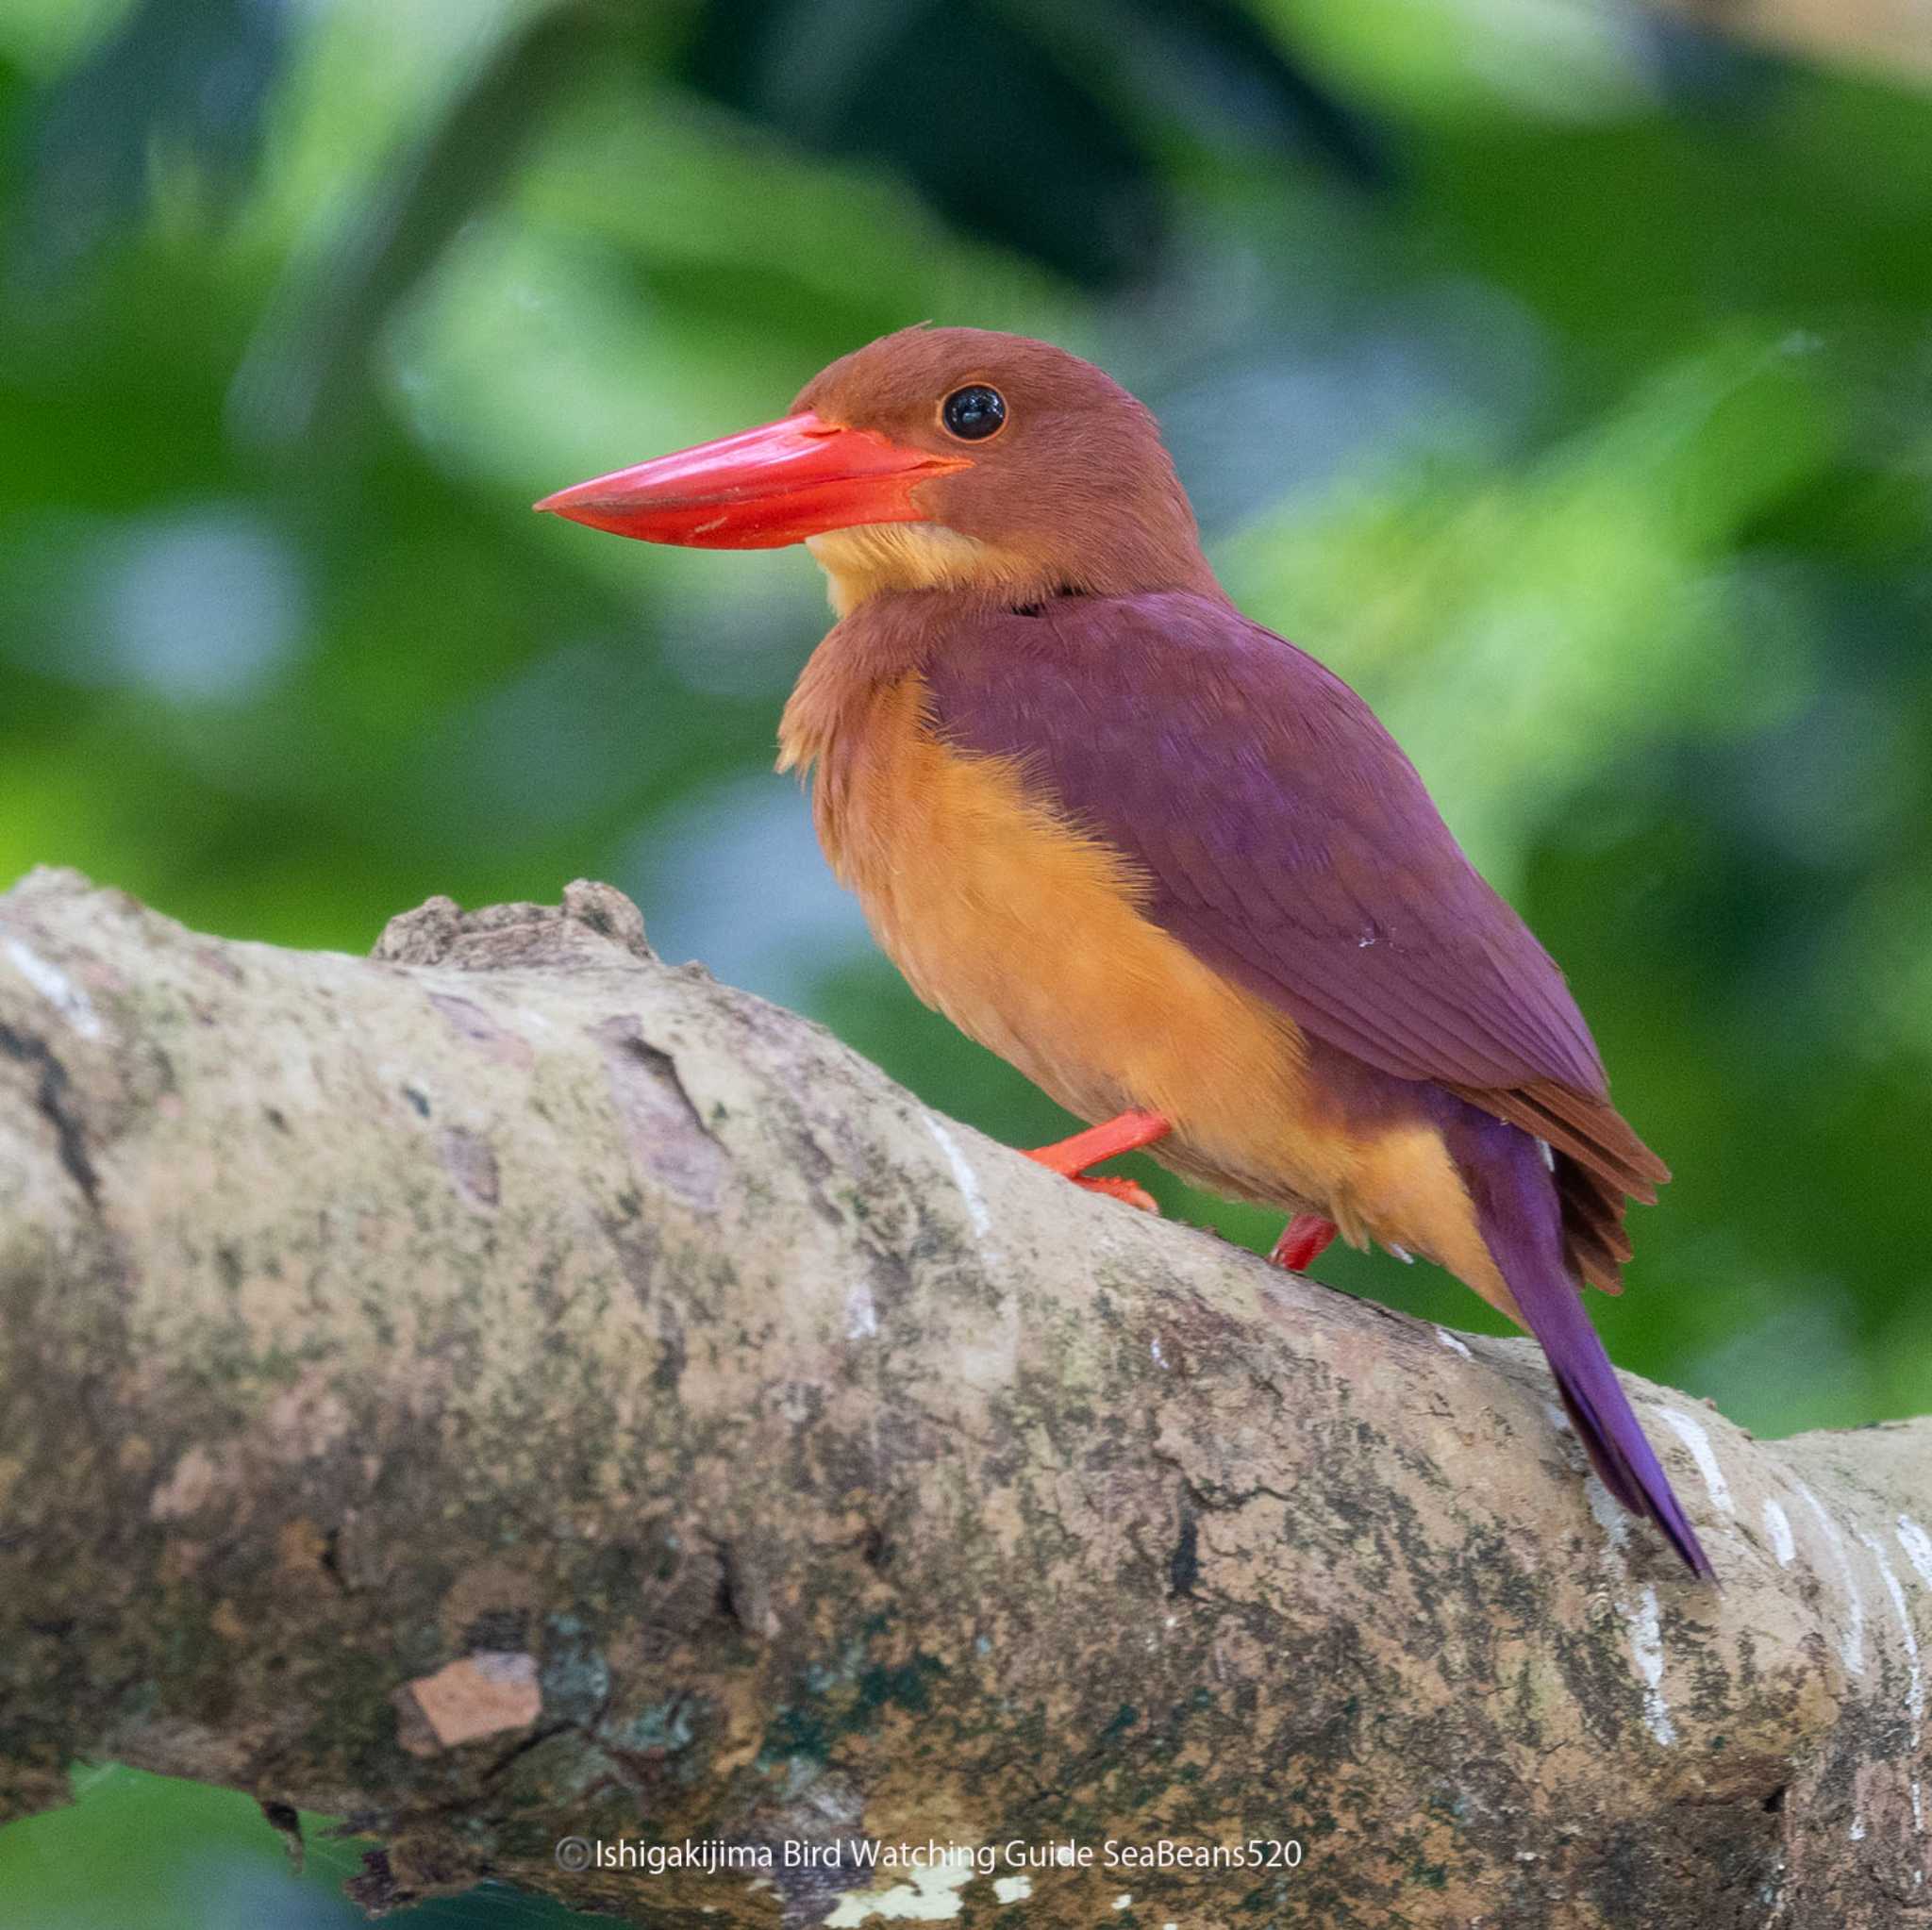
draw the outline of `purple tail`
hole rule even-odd
[[[1694,1575],[1716,1579],[1712,1569],[1632,1410],[1564,1258],[1558,1198],[1540,1143],[1521,1130],[1442,1093],[1444,1134],[1475,1206],[1480,1231],[1552,1369],[1565,1409],[1607,1490],[1627,1511],[1653,1519]]]

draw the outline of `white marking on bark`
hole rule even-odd
[[[902,1921],[941,1922],[959,1916],[963,1905],[958,1890],[979,1874],[974,1860],[942,1860],[911,1869],[908,1881],[882,1892],[848,1893],[824,1922],[826,1930],[853,1930],[874,1917]]]
[[[1130,1893],[1123,1893],[1114,1902],[1113,1908],[1116,1912],[1124,1911],[1131,1907],[1132,1898]]]
[[[1779,1566],[1789,1566],[1795,1556],[1795,1541],[1788,1516],[1778,1500],[1767,1497],[1763,1505],[1763,1522]]]
[[[1662,1689],[1664,1663],[1659,1607],[1656,1588],[1648,1585],[1641,1592],[1636,1611],[1630,1618],[1632,1654],[1644,1687],[1644,1721],[1657,1743],[1668,1747],[1676,1741],[1676,1734]]]
[[[1029,1877],[1024,1874],[997,1877],[992,1885],[995,1900],[1002,1903],[1009,1903],[1024,1900],[1030,1897],[1032,1888]]]
[[[1801,1482],[1797,1489],[1817,1518],[1828,1539],[1847,1599],[1847,1615],[1839,1648],[1847,1672],[1856,1676],[1864,1673],[1864,1637],[1865,1608],[1841,1532],[1812,1491]]]
[[[869,1338],[877,1332],[878,1324],[875,1306],[869,1285],[862,1281],[854,1285],[848,1291],[845,1304],[846,1319],[846,1338],[857,1340]]]
[[[157,1522],[181,1519],[198,1512],[215,1494],[220,1484],[218,1464],[201,1445],[191,1446],[177,1462],[168,1478],[150,1495],[149,1517]]]
[[[1902,1585],[1890,1566],[1883,1544],[1874,1537],[1860,1531],[1858,1538],[1874,1556],[1897,1620],[1907,1661],[1907,1710],[1911,1725],[1911,1745],[1915,1752],[1922,1741],[1925,1698],[1925,1689],[1922,1659],[1914,1625]]]
[[[1913,1815],[1915,1833],[1924,1833],[1924,1809],[1922,1783],[1914,1778],[1909,1785],[1909,1794]]]
[[[1474,1359],[1473,1353],[1463,1341],[1449,1332],[1438,1326],[1434,1330],[1442,1346],[1467,1359]]]
[[[6,942],[7,955],[24,978],[65,1018],[83,1038],[93,1039],[100,1036],[104,1026],[88,994],[60,968],[43,958],[20,940],[8,937]]]
[[[1150,1354],[1154,1362],[1164,1370],[1169,1369],[1169,1364],[1162,1351],[1159,1339],[1156,1337],[1150,1342]]]
[[[1603,1529],[1612,1549],[1621,1551],[1627,1539],[1629,1524],[1628,1517],[1593,1471],[1586,1479],[1585,1489],[1587,1502],[1593,1516]]]
[[[1692,1417],[1674,1408],[1660,1409],[1662,1418],[1678,1436],[1690,1454],[1706,1485],[1713,1506],[1723,1514],[1735,1515],[1735,1502],[1708,1438],[1701,1424]]]
[[[1863,1841],[1867,1834],[1867,1827],[1862,1814],[1855,1814],[1849,1832],[1849,1839],[1854,1842]]]
[[[1585,1480],[1585,1495],[1591,1513],[1606,1533],[1610,1561],[1624,1586],[1609,1596],[1628,1627],[1632,1657],[1643,1689],[1643,1719],[1654,1739],[1663,1746],[1673,1746],[1678,1739],[1663,1689],[1664,1657],[1659,1603],[1655,1586],[1645,1586],[1632,1602],[1627,1592],[1629,1576],[1623,1554],[1630,1530],[1630,1519],[1593,1472]]]
[[[1897,1519],[1897,1538],[1921,1581],[1927,1589],[1932,1589],[1932,1537],[1909,1516],[1902,1514]]]
[[[976,1175],[962,1148],[936,1116],[927,1113],[923,1115],[929,1131],[946,1157],[965,1204],[974,1233],[982,1239],[991,1231],[991,1218]]]

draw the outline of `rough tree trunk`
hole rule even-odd
[[[648,954],[635,909],[604,887],[465,917],[442,900],[395,922],[373,962],[208,940],[72,874],[41,872],[0,901],[0,1787],[13,1813],[63,1801],[68,1758],[106,1755],[337,1814],[386,1844],[358,1885],[373,1907],[495,1876],[655,1924],[1130,1924],[1890,1926],[1930,1922],[1923,1641],[1932,1640],[1932,1424],[1759,1443],[1687,1398],[1639,1386],[1638,1406],[1724,1579],[1722,1592],[1689,1583],[1656,1537],[1615,1517],[1561,1425],[1532,1346],[1454,1336],[1274,1272],[1214,1240],[1089,1197],[920,1105],[817,1028]],[[562,1837],[736,1845],[737,1869],[559,1871]],[[788,1867],[787,1844],[980,1845],[994,1868]],[[1107,1839],[1138,1846],[1295,1842],[1300,1866],[1151,1871],[1108,1860]],[[1002,1846],[1070,1839],[1091,1862],[1016,1869]]]

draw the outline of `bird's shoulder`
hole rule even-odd
[[[920,664],[936,728],[964,750],[1023,757],[1069,805],[1090,815],[1096,795],[1142,806],[1142,824],[1158,823],[1165,807],[1184,806],[1199,828],[1244,842],[1259,824],[1310,817],[1344,842],[1366,840],[1381,848],[1389,864],[1462,890],[1474,876],[1410,761],[1364,699],[1320,659],[1216,597],[1175,590],[1132,596],[1063,596],[1024,611],[977,612],[936,639]]]
[[[1291,718],[1305,707],[1356,716],[1376,738],[1392,744],[1362,699],[1318,658],[1239,611],[1224,599],[1186,590],[1124,596],[1061,595],[1020,610],[994,609],[965,613],[938,637],[924,657],[925,674],[951,700],[961,704],[985,695],[1015,711],[1035,707],[1047,690],[1089,706],[1111,693],[1147,697],[1158,692],[1187,707],[1220,705],[1246,713],[1258,725]]]

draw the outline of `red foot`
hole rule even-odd
[[[1153,1196],[1132,1180],[1117,1176],[1088,1176],[1086,1169],[1106,1159],[1152,1144],[1172,1132],[1171,1122],[1156,1112],[1133,1110],[1056,1143],[1027,1151],[1026,1156],[1087,1190],[1112,1197],[1141,1210],[1158,1212]]]
[[[1159,1208],[1153,1195],[1132,1179],[1117,1175],[1073,1175],[1073,1183],[1086,1190],[1115,1199],[1142,1211],[1158,1214]]]
[[[1338,1236],[1339,1228],[1334,1222],[1314,1213],[1298,1213],[1287,1224],[1268,1256],[1272,1263],[1291,1272],[1304,1272]]]

